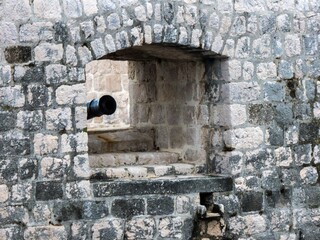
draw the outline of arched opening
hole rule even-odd
[[[158,45],[145,45],[140,47],[135,47],[115,52],[86,65],[86,74],[88,90],[88,100],[107,94],[113,95],[118,103],[118,109],[114,115],[97,118],[88,122],[90,164],[94,167],[115,167],[127,165],[160,165],[180,163],[191,163],[198,166],[205,166],[207,158],[207,148],[209,140],[209,115],[208,96],[206,92],[208,73],[206,63],[219,56],[211,52],[183,47]]]

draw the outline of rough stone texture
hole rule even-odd
[[[198,237],[235,239],[319,239],[319,162],[320,71],[319,48],[319,2],[315,0],[282,1],[268,0],[185,0],[181,1],[99,0],[32,0],[0,1],[0,239],[191,239],[194,224],[198,224],[201,230]],[[91,168],[89,162],[86,127],[85,82],[93,85],[87,95],[89,99],[100,96],[108,88],[117,99],[120,112],[106,120],[108,125],[132,127],[139,131],[109,133],[114,146],[109,146],[109,163],[119,164],[106,169]],[[127,65],[120,61],[116,63],[124,72],[109,73],[110,68],[98,64],[95,72],[101,79],[93,83],[90,75],[87,71],[92,61],[102,58],[130,61],[128,71],[121,68]],[[226,174],[230,176],[223,193],[217,192],[223,185],[197,178],[191,175],[200,172]],[[206,219],[207,224],[200,224],[196,209],[208,211],[207,216],[216,212],[214,201],[224,213],[222,219]],[[138,149],[144,151],[171,151],[179,157],[158,157],[150,152],[139,154],[127,153]],[[131,157],[118,158],[111,150],[125,152]],[[100,126],[106,122],[102,117],[91,121]],[[201,191],[211,196],[205,199]],[[130,177],[128,181],[117,179]],[[172,174],[183,175],[175,178]]]

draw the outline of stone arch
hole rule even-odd
[[[113,2],[109,4],[98,3],[101,12],[99,12],[88,19],[80,21],[70,21],[74,29],[78,29],[79,33],[73,32],[71,35],[72,41],[78,48],[78,52],[80,59],[84,58],[80,63],[86,63],[90,57],[94,60],[102,58],[107,55],[127,49],[142,47],[149,45],[175,46],[188,52],[196,53],[200,56],[207,58],[222,54],[222,49],[224,45],[224,33],[221,35],[218,28],[219,24],[219,14],[214,11],[209,12],[206,10],[207,6],[213,4],[209,2],[193,4],[189,1],[180,2],[152,1],[147,1],[143,4],[136,0],[131,0],[117,3]],[[216,26],[213,28],[208,28],[209,21],[212,21],[211,25]]]
[[[206,72],[212,72],[213,63],[212,59],[221,58],[222,56],[210,50],[211,44],[207,36],[211,34],[205,33],[199,29],[189,29],[171,24],[163,27],[159,24],[150,25],[140,23],[130,28],[120,28],[110,33],[104,32],[92,39],[79,48],[91,50],[92,54],[92,60],[99,59],[129,60],[138,61],[152,61],[159,60],[172,61],[178,70],[179,66],[176,62],[201,62],[202,74]],[[206,150],[207,147],[202,144],[201,151],[192,149],[188,149],[178,150],[183,152],[182,159],[191,159],[198,155],[202,159],[201,164],[205,164],[207,156]],[[181,134],[181,129],[176,129],[178,136],[189,134],[197,135],[197,141],[201,141],[202,136],[209,133],[203,133],[202,125],[208,125],[208,119],[200,124],[201,121],[197,119],[197,130],[191,133],[194,129],[188,128],[185,133],[185,125]],[[197,104],[195,112],[191,115],[204,115],[209,112],[207,103],[200,105],[200,100],[197,98]],[[155,139],[153,144],[155,145],[154,150],[162,149],[157,142],[162,140]],[[205,94],[205,87],[208,86],[203,85],[201,94]],[[170,144],[167,145],[175,145],[168,137]],[[164,147],[167,150],[172,151],[172,148]],[[158,130],[153,129],[156,136]],[[85,24],[80,22],[80,26]],[[195,87],[200,89],[200,85]],[[201,96],[207,98],[209,96]],[[173,149],[175,152],[177,149]],[[149,147],[147,150],[150,151]]]

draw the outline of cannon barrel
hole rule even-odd
[[[94,99],[89,102],[87,102],[87,120],[95,117],[99,117],[103,115],[110,115],[114,113],[116,109],[117,105],[115,100],[112,96],[108,95],[104,95],[99,99]]]

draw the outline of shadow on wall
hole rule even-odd
[[[157,45],[147,45],[140,47],[135,47],[119,51],[106,56],[109,60],[99,60],[88,64],[86,68],[88,96],[88,100],[106,94],[114,94],[119,106],[118,112],[113,116],[105,116],[88,123],[89,137],[89,153],[94,154],[129,152],[152,152],[157,151],[178,153],[177,161],[184,162],[206,164],[208,150],[214,144],[221,147],[225,144],[221,138],[219,143],[214,143],[213,136],[217,133],[221,134],[231,126],[235,120],[240,121],[237,115],[231,116],[229,104],[223,104],[224,98],[229,98],[227,90],[224,85],[228,80],[228,70],[226,59],[211,52],[198,49]],[[129,62],[118,60],[130,60]]]

